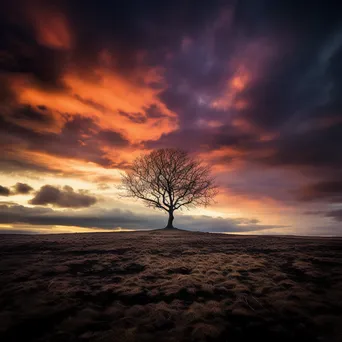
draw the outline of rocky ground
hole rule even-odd
[[[342,341],[342,240],[330,238],[276,237],[237,236],[176,231],[152,231],[148,232],[76,234],[31,236],[25,235],[0,235],[0,341],[189,341]]]

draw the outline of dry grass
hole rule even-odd
[[[167,232],[153,232],[76,234],[41,236],[1,236],[0,248],[0,341],[215,341],[335,341],[342,341],[342,241],[337,239],[280,237],[245,237],[171,231]]]

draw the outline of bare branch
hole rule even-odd
[[[161,149],[139,157],[134,161],[129,171],[122,175],[122,181],[121,188],[125,190],[125,196],[135,198],[141,199],[147,206],[164,210],[170,213],[173,220],[173,212],[179,208],[200,205],[206,206],[210,204],[217,193],[217,187],[214,180],[210,175],[210,168],[197,159],[195,160],[189,156],[186,152],[176,149]]]

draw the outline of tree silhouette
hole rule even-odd
[[[159,149],[135,159],[131,167],[122,177],[121,189],[125,190],[125,197],[130,197],[140,199],[148,206],[166,211],[169,215],[167,226],[164,228],[173,228],[174,211],[184,207],[196,206],[201,205],[206,206],[211,203],[218,190],[217,186],[210,174],[210,168],[197,159],[192,158],[184,151],[177,149]]]

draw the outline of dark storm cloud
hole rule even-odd
[[[331,210],[324,210],[308,211],[303,213],[306,215],[314,215],[318,216],[331,218],[336,221],[337,221],[339,225],[338,224],[337,229],[341,229],[341,224],[340,226],[339,222],[342,222],[342,210],[340,207],[339,209]]]
[[[155,119],[168,118],[168,120],[172,121],[172,118],[168,117],[159,109],[157,105],[152,105],[144,108],[145,113],[140,112],[132,113],[127,112],[119,110],[118,113],[119,115],[126,118],[132,122],[138,124],[142,124],[146,123],[149,119]]]
[[[18,157],[14,157],[9,155],[4,154],[0,161],[0,168],[2,173],[5,174],[18,175],[22,175],[26,173],[30,174],[31,173],[41,173],[39,174],[50,173],[54,174],[56,173],[60,173],[60,171],[44,165],[37,165],[37,163],[24,160],[18,160]]]
[[[53,116],[49,115],[48,109],[44,106],[38,106],[35,108],[29,105],[23,105],[25,106],[20,106],[14,111],[13,115],[14,119],[31,121],[35,123],[52,124],[54,119],[53,120]]]
[[[0,196],[9,196],[10,194],[10,189],[6,187],[4,187],[0,185]]]
[[[201,127],[185,128],[167,134],[163,134],[159,140],[155,141],[149,141],[145,142],[146,146],[153,148],[176,147],[185,149],[191,151],[198,151],[202,149],[207,149],[211,150],[223,147],[232,147],[244,149],[248,148],[248,146],[254,142],[255,135],[249,133],[241,132],[228,125],[215,128],[205,127],[206,128]]]
[[[0,205],[0,223],[8,224],[13,223],[22,223],[32,225],[48,225],[75,226],[87,228],[93,228],[114,229],[119,227],[129,229],[154,229],[163,228],[166,223],[166,216],[158,214],[146,215],[138,215],[128,210],[115,209],[111,210],[102,210],[90,212],[83,210],[79,212],[65,211],[59,212],[52,209],[39,207],[31,208],[18,205]],[[177,227],[195,231],[218,232],[247,232],[258,231],[266,229],[272,229],[281,228],[281,226],[261,225],[258,220],[239,218],[235,219],[221,218],[215,218],[207,216],[200,216],[180,215],[176,217]],[[28,226],[28,231],[33,227]]]
[[[300,200],[305,201],[322,201],[322,200],[330,202],[342,202],[342,182],[339,178],[339,180],[335,180],[323,181],[305,186],[299,192],[298,196]]]
[[[254,2],[247,0],[238,2],[232,1],[223,5],[219,0],[206,3],[174,1],[160,3],[156,1],[111,3],[107,1],[99,1],[95,3],[75,1],[70,2],[64,1],[59,3],[60,10],[70,22],[70,29],[75,37],[73,57],[80,64],[84,63],[88,69],[104,48],[115,52],[119,71],[134,72],[137,61],[136,56],[138,51],[147,51],[147,62],[166,67],[167,82],[168,86],[161,98],[170,108],[176,111],[184,125],[191,124],[199,118],[221,116],[227,114],[199,106],[196,97],[198,91],[212,96],[220,91],[226,80],[234,70],[227,70],[227,62],[241,50],[245,43],[266,37],[276,40],[275,46],[284,45],[268,63],[265,74],[250,84],[240,96],[251,104],[249,108],[241,111],[239,115],[265,129],[274,129],[287,122],[296,112],[306,110],[308,103],[321,98],[323,89],[330,81],[323,76],[328,62],[317,60],[323,50],[329,49],[333,37],[340,27],[339,12],[340,6],[329,1],[318,5],[310,4],[300,5],[293,1],[281,2],[275,6],[273,1]],[[16,48],[12,55],[24,59],[16,63],[18,70],[12,66],[11,71],[25,72],[35,75],[42,81],[56,83],[63,70],[65,52],[47,48],[36,43],[32,32],[24,29],[25,21],[15,24],[16,32],[20,39],[4,38],[3,45],[11,51]],[[194,42],[188,53],[178,53],[184,37],[189,37]],[[218,19],[227,9],[232,17],[223,24],[217,24]],[[167,52],[174,54],[171,62],[164,61]],[[31,59],[24,54],[26,50],[35,51]],[[124,113],[135,120],[144,120],[144,118]],[[180,92],[180,86],[187,86],[189,90]],[[207,29],[216,26],[208,36]],[[12,44],[19,39],[21,44]],[[12,5],[5,6],[13,11]],[[30,49],[20,47],[26,44]]]
[[[142,51],[148,51],[149,57],[147,64],[160,64],[166,53],[177,47],[183,36],[196,34],[197,29],[216,16],[220,8],[219,1],[212,1],[198,6],[197,1],[189,1],[186,5],[181,0],[162,2],[153,0],[143,1],[111,2],[104,0],[94,3],[77,0],[73,1],[62,0],[55,5],[48,1],[22,1],[7,2],[1,5],[2,31],[6,33],[2,36],[0,43],[7,57],[1,69],[16,73],[26,73],[32,76],[39,84],[59,89],[64,87],[62,77],[64,68],[67,62],[74,62],[81,68],[91,70],[90,66],[97,63],[99,53],[105,49],[115,53],[117,71],[126,75],[134,73],[137,66],[137,54]],[[65,16],[72,38],[72,55],[68,49],[59,49],[52,46],[45,46],[38,41],[30,13],[35,11],[44,15],[56,14]],[[48,17],[43,22],[49,24]]]
[[[121,111],[118,112],[119,115],[128,119],[132,122],[134,123],[141,124],[146,123],[148,119],[161,119],[166,117],[166,115],[159,109],[157,105],[152,105],[148,107],[144,107],[145,113],[138,112],[136,113],[132,113]],[[172,118],[168,117],[168,120],[172,121]]]
[[[32,190],[33,192],[33,188],[27,184],[18,182],[13,186],[12,187],[12,191],[11,189],[6,187],[0,186],[0,195],[5,196],[9,196],[21,194],[29,194]]]
[[[150,107],[146,108],[146,113],[147,117],[152,118],[163,118],[165,116],[159,108],[155,105],[151,105]]]
[[[310,177],[315,177],[326,183],[333,182],[336,177],[336,172],[342,165],[340,149],[342,145],[342,104],[340,97],[342,90],[342,24],[339,14],[342,6],[334,2],[300,5],[293,1],[276,3],[269,1],[258,3],[247,1],[241,1],[236,4],[231,24],[217,29],[209,40],[210,44],[200,37],[200,31],[194,36],[187,53],[181,52],[173,58],[169,64],[167,73],[169,86],[160,96],[163,101],[179,115],[180,127],[178,131],[163,135],[157,142],[146,142],[147,147],[184,146],[193,150],[208,149],[217,149],[226,145],[246,153],[236,157],[260,163],[265,167],[276,166],[280,169],[289,166],[303,174],[310,170]],[[247,103],[245,108],[234,108],[227,111],[214,109],[206,106],[222,89],[225,80],[229,79],[234,71],[227,68],[227,63],[233,58],[240,55],[252,41],[267,41],[266,45],[256,50],[246,59],[253,62],[261,51],[271,49],[264,63],[257,64],[256,73],[237,96],[237,100]],[[232,117],[244,120],[255,129],[253,134],[249,134],[237,127],[231,125]],[[198,122],[210,119],[215,119],[223,123],[222,130],[204,126],[197,126]],[[318,197],[330,201],[332,196],[319,193]],[[216,161],[229,163],[232,159],[228,156]],[[334,198],[341,196],[341,190],[336,188]],[[261,139],[263,134],[273,137],[266,140]]]
[[[340,151],[340,147],[342,143],[342,124],[336,124],[332,126],[313,128],[303,132],[286,133],[271,141],[263,144],[259,144],[260,148],[272,147],[274,149],[274,153],[270,156],[266,158],[259,158],[263,163],[281,166],[287,165],[297,167],[306,166],[319,167],[319,166],[331,168],[332,169],[341,167],[342,163],[342,157]]]
[[[3,147],[14,147],[12,146],[24,147],[28,150],[48,153],[56,156],[74,158],[93,162],[105,166],[111,166],[113,162],[104,156],[102,150],[102,146],[111,146],[124,147],[130,144],[120,133],[110,130],[103,130],[97,125],[93,119],[76,115],[67,119],[60,133],[52,133],[44,131],[40,132],[29,128],[24,127],[0,117],[1,127],[0,129],[1,135],[0,141]],[[26,161],[24,167],[26,169]]]
[[[331,211],[325,214],[327,215],[324,216],[330,217],[336,220],[337,221],[342,222],[342,209],[337,210]]]
[[[321,166],[336,170],[342,166],[342,159],[340,151],[340,146],[342,146],[342,102],[339,95],[342,91],[342,85],[341,81],[342,73],[342,29],[331,44],[330,48],[326,46],[326,55],[325,60],[322,56],[321,66],[317,65],[318,71],[320,66],[323,70],[323,74],[320,79],[311,80],[314,84],[313,86],[309,84],[310,80],[301,87],[307,89],[315,89],[305,106],[296,107],[291,111],[292,116],[288,115],[288,120],[281,131],[278,138],[271,142],[275,151],[274,155],[263,161],[278,165],[309,166],[315,167]],[[317,52],[316,58],[317,60],[322,53]]]
[[[294,82],[302,78],[315,60],[315,54],[328,40],[338,27],[340,5],[329,1],[316,5],[306,2],[303,6],[294,1],[282,1],[275,6],[273,1],[254,2],[254,1],[229,1],[224,4],[220,1],[212,1],[200,4],[196,1],[188,1],[185,5],[184,1],[142,1],[117,2],[99,1],[95,3],[79,1],[60,1],[57,8],[66,16],[75,39],[72,57],[61,50],[49,49],[36,43],[34,33],[26,27],[27,20],[9,24],[9,16],[4,15],[4,29],[8,32],[16,32],[17,38],[13,39],[13,34],[3,38],[3,46],[12,52],[13,60],[20,58],[10,70],[34,74],[41,80],[56,82],[60,75],[66,58],[75,58],[80,64],[84,63],[88,69],[104,48],[115,52],[118,70],[132,72],[137,62],[137,51],[148,51],[147,62],[156,65],[164,65],[166,53],[178,51],[184,36],[202,42],[207,29],[213,26],[222,13],[229,10],[232,18],[224,25],[219,26],[212,34],[212,49],[203,44],[191,50],[189,55],[175,56],[171,65],[167,64],[169,77],[175,80],[181,75],[192,88],[217,91],[226,75],[224,66],[232,53],[240,46],[241,41],[247,41],[272,34],[283,39],[284,50],[269,67],[267,79],[249,89],[247,96],[256,102],[256,107],[261,110],[253,118],[267,125],[282,119],[287,107],[286,101],[295,98],[289,92]],[[13,13],[15,5],[9,4],[2,11]],[[39,5],[48,7],[49,3],[44,1]],[[273,105],[280,112],[274,115]],[[264,108],[267,103],[271,103],[265,112]],[[208,56],[213,60],[208,65]],[[294,54],[294,48],[298,49],[298,53]],[[35,52],[28,55],[27,50]],[[21,5],[28,2],[20,1]],[[284,52],[289,51],[285,57]]]
[[[214,1],[198,6],[198,1],[190,1],[185,4],[181,0],[161,2],[153,0],[143,1],[116,2],[100,1],[96,3],[76,1],[68,2],[65,7],[69,17],[73,19],[73,27],[78,38],[77,43],[77,50],[85,52],[86,63],[90,61],[92,52],[98,52],[104,47],[115,52],[118,68],[121,72],[129,73],[135,70],[137,51],[147,51],[150,55],[150,63],[159,64],[167,51],[171,51],[177,46],[184,35],[196,34],[197,29],[216,15],[219,9],[219,1]],[[82,15],[79,14],[82,7]]]
[[[72,187],[68,186],[64,186],[63,188],[60,188],[49,185],[44,185],[46,186],[41,187],[39,191],[35,195],[35,197],[30,200],[29,203],[35,205],[48,205],[50,204],[56,207],[67,208],[77,208],[88,207],[96,203],[97,199],[96,198],[83,191],[75,192]]]
[[[1,72],[5,72],[10,75],[21,75],[25,74],[34,81],[36,85],[44,89],[59,90],[65,89],[63,82],[61,78],[66,63],[68,59],[68,55],[63,51],[56,51],[46,47],[42,46],[37,43],[32,30],[28,29],[24,22],[15,24],[7,22],[8,16],[3,21],[1,30],[4,32],[0,41],[4,57],[0,61],[0,68]]]
[[[341,25],[340,18],[336,11],[340,11],[342,5],[332,2],[302,5],[295,1],[280,2],[276,5],[270,1],[265,1],[254,14],[249,12],[243,4],[247,5],[248,1],[242,1],[239,7],[240,18],[249,28],[253,27],[253,35],[261,34],[268,35],[273,34],[274,39],[279,39],[277,44],[278,53],[268,62],[266,70],[262,77],[251,83],[241,95],[251,106],[245,110],[241,111],[242,115],[255,124],[265,129],[278,129],[293,119],[294,117],[301,121],[311,116],[313,107],[318,105],[326,99],[326,93],[333,76],[329,74],[329,69],[333,63],[333,59],[337,52],[335,48],[341,45],[340,35]],[[259,22],[255,19],[261,15],[264,19]]]
[[[167,78],[169,86],[160,96],[166,105],[178,114],[180,127],[178,131],[165,134],[156,142],[146,142],[147,147],[180,146],[197,150],[204,148],[215,149],[226,146],[230,146],[248,153],[248,159],[255,160],[267,165],[290,166],[295,168],[325,166],[335,170],[341,163],[341,155],[339,151],[342,136],[341,127],[338,122],[331,125],[325,123],[342,116],[342,107],[338,97],[341,89],[340,79],[341,65],[340,50],[342,45],[341,24],[336,11],[341,7],[330,2],[318,5],[298,7],[297,3],[290,1],[279,5],[280,9],[268,0],[259,5],[249,1],[237,2],[230,25],[223,26],[212,33],[208,41],[201,37],[205,29],[199,28],[186,53],[179,51],[167,65]],[[243,100],[248,104],[246,108],[225,110],[212,109],[206,106],[221,89],[234,71],[226,67],[231,58],[238,57],[250,42],[261,40],[269,42],[272,51],[260,74],[250,81],[238,96],[237,100]],[[237,127],[231,125],[231,118],[243,119],[257,128],[254,134],[249,134]],[[215,129],[197,124],[206,120],[217,120],[223,123],[222,129]],[[267,142],[261,141],[260,135],[265,133],[276,136]],[[271,149],[275,152],[265,157],[260,152]],[[249,55],[247,60],[258,58],[259,51],[255,50],[257,56]],[[259,50],[267,50],[268,46],[261,46]]]
[[[14,188],[14,193],[17,194],[28,194],[32,191],[34,190],[30,185],[23,183],[19,183],[19,182],[15,184],[13,188]]]
[[[124,117],[129,119],[131,121],[135,123],[145,123],[147,119],[142,113],[129,113],[121,111],[119,111],[119,114]]]
[[[98,133],[96,137],[100,143],[104,143],[110,146],[123,147],[124,147],[128,146],[129,142],[119,133],[115,131],[111,130],[101,129]]]
[[[0,70],[0,104],[9,104],[15,102],[16,98],[15,92],[11,88],[6,73],[2,73]]]

